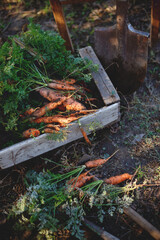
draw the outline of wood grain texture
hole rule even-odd
[[[151,45],[157,44],[156,43],[158,40],[158,36],[160,24],[160,0],[152,0],[151,11],[151,29],[150,33],[151,37]]]
[[[70,37],[68,28],[66,22],[63,10],[62,5],[60,1],[61,0],[50,0],[50,4],[52,9],[55,20],[60,34],[65,41],[65,45],[67,49],[68,50],[72,50],[70,51],[74,52],[74,50],[71,39]]]
[[[89,46],[79,50],[79,52],[82,58],[86,58],[92,61],[93,63],[98,65],[99,69],[97,72],[91,72],[91,73],[98,88],[103,100],[106,106],[120,101],[120,99],[115,88],[114,87],[109,77],[105,71],[96,55],[93,50],[91,46]]]
[[[104,230],[102,230],[104,229],[96,225],[90,221],[86,219],[84,219],[83,223],[90,229],[102,238],[102,239],[107,240],[120,240],[120,239],[114,236],[108,232]]]
[[[67,130],[69,132],[66,140],[60,142],[52,140],[48,140],[47,138],[47,134],[44,134],[34,139],[29,139],[13,145],[14,146],[8,147],[0,151],[0,165],[2,169],[4,169],[15,165],[37,156],[54,149],[81,138],[83,137],[79,127],[79,123],[75,122],[71,124],[70,124]],[[85,130],[88,134],[92,132],[92,130],[87,129],[92,126],[94,123],[94,128],[95,130],[106,126],[119,120],[119,103],[115,103],[107,107],[104,107],[98,110],[94,113],[88,115],[79,119],[81,125]]]
[[[138,224],[150,234],[154,239],[159,240],[160,240],[160,231],[156,228],[144,218],[138,213],[133,209],[129,207],[124,207],[124,213],[127,215]]]

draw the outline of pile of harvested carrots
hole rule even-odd
[[[58,132],[62,126],[64,127],[71,122],[76,120],[88,113],[96,111],[95,109],[87,110],[85,106],[80,102],[75,99],[76,92],[81,98],[85,98],[85,101],[91,101],[87,97],[85,88],[81,86],[75,84],[77,80],[73,79],[66,80],[53,80],[48,83],[46,87],[37,88],[36,91],[44,98],[48,100],[48,103],[41,107],[33,108],[28,109],[21,117],[29,118],[30,122],[38,124],[42,123],[46,124],[43,130],[43,133],[51,133]],[[35,128],[30,128],[23,132],[23,137],[26,138],[32,137],[36,137],[40,135],[40,130]],[[61,111],[61,114],[51,114],[54,109]],[[50,112],[51,116],[45,116]]]
[[[67,183],[74,189],[74,190],[83,186],[89,181],[95,177],[95,176],[88,173],[92,170],[91,168],[96,168],[103,165],[105,163],[113,156],[117,153],[118,150],[117,149],[112,155],[105,159],[101,159],[91,160],[85,163],[85,166],[91,169],[90,170],[86,172],[79,175],[79,176],[72,179]],[[127,174],[129,173],[125,173],[120,175],[119,175],[104,179],[104,183],[115,185],[120,183],[124,181],[129,179],[131,180],[133,176],[134,175]],[[89,174],[89,177],[88,175]]]

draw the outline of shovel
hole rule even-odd
[[[148,48],[148,43],[149,33],[144,32],[135,30],[130,23],[127,22],[128,8],[128,0],[116,0],[117,7],[116,12],[116,23],[114,26],[105,28],[101,27],[95,28],[95,33],[94,37],[95,43],[95,51],[111,80],[116,89],[120,92],[124,94],[130,94],[137,90],[143,82],[145,77],[147,68]]]

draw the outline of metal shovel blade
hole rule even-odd
[[[149,33],[138,31],[133,28],[131,24],[127,23],[128,5],[128,0],[116,0],[117,7],[116,14],[117,22],[114,26],[106,28],[99,27],[95,29],[94,37],[95,45],[95,51],[102,64],[110,78],[112,82],[117,90],[124,94],[128,94],[132,93],[139,88],[144,80],[146,73],[147,68],[148,50],[148,43]]]

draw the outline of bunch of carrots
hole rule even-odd
[[[46,124],[43,130],[43,133],[51,133],[58,132],[62,126],[64,127],[71,122],[76,120],[88,113],[96,111],[94,110],[87,110],[85,106],[80,102],[75,99],[74,96],[77,93],[83,97],[87,96],[84,88],[76,84],[76,79],[69,79],[67,80],[53,80],[48,83],[46,87],[37,88],[36,90],[43,98],[48,100],[48,103],[41,107],[28,109],[21,117],[29,118],[30,122],[38,124],[42,123]],[[36,137],[40,135],[40,130],[35,128],[29,128],[23,132],[23,137],[26,138],[32,137]],[[61,111],[61,114],[54,114],[50,116],[45,116],[49,111],[51,114],[54,109]],[[85,101],[90,101],[87,97]],[[70,113],[68,116],[68,111]]]
[[[101,159],[91,160],[85,163],[85,166],[91,169],[86,172],[79,175],[79,176],[72,179],[68,182],[68,183],[74,190],[83,186],[89,181],[94,178],[94,175],[89,174],[90,171],[94,168],[96,168],[103,165],[105,163],[113,156],[115,155],[118,150],[112,154],[112,155],[105,159]],[[104,179],[104,181],[105,183],[115,185],[120,183],[124,181],[129,179],[131,180],[133,176],[134,175],[127,174],[129,173],[126,173],[119,175]]]

